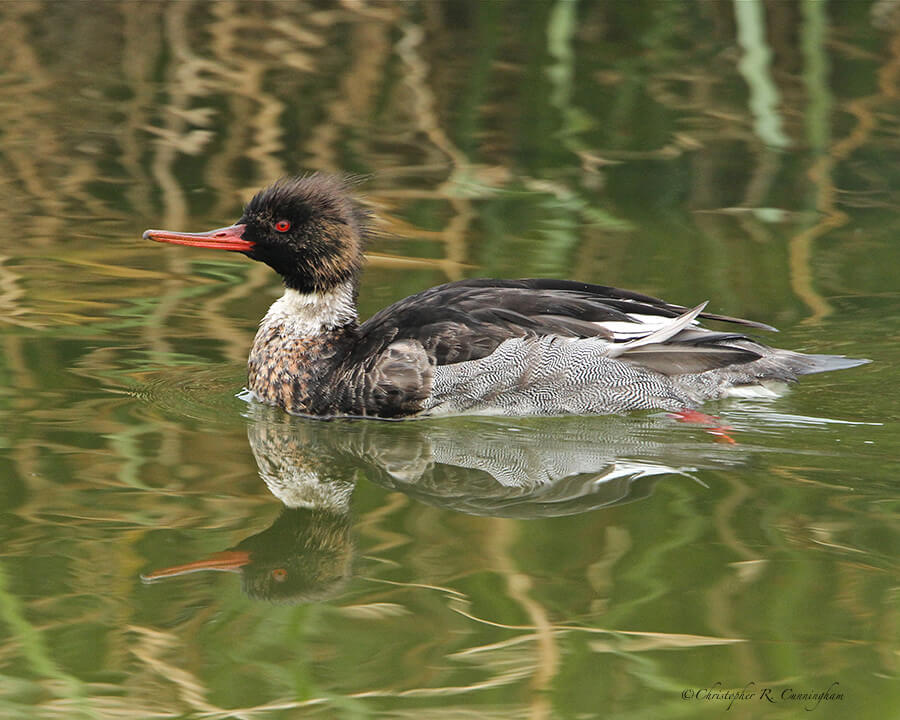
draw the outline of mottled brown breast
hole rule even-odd
[[[346,334],[339,331],[312,337],[288,337],[280,325],[261,326],[254,342],[248,361],[249,387],[261,401],[281,407],[290,412],[298,414],[337,414],[342,411],[334,406],[333,394],[328,386],[346,354],[347,341]]]
[[[352,325],[310,337],[289,337],[281,325],[263,325],[257,334],[248,361],[249,387],[261,402],[281,407],[291,413],[324,416],[346,415],[392,417],[414,415],[422,410],[431,391],[434,360],[417,341],[399,341],[370,356],[359,359],[352,352],[357,342],[358,326]]]

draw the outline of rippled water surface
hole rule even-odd
[[[898,712],[900,385],[900,5],[895,2],[370,2],[3,3],[0,9],[0,159],[4,192],[0,261],[0,716],[6,718],[545,718],[774,717],[887,718]],[[567,277],[633,289],[777,325],[779,346],[871,358],[865,367],[808,378],[781,399],[716,404],[726,437],[658,413],[593,418],[444,420],[399,423],[305,420],[242,401],[245,357],[259,318],[279,291],[277,277],[243,257],[141,241],[145,227],[201,230],[232,223],[254,189],[284,174],[316,169],[365,175],[361,189],[380,221],[359,296],[362,316],[427,286],[465,277]]]

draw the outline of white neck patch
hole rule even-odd
[[[288,456],[288,462],[282,462],[273,468],[272,463],[260,462],[257,454],[260,476],[270,491],[288,508],[301,508],[326,510],[343,514],[349,511],[350,500],[355,486],[354,482],[341,480],[329,481],[323,480],[313,471],[291,464],[292,457]]]
[[[345,325],[357,319],[357,313],[353,300],[353,290],[348,282],[329,291],[318,293],[304,293],[291,289],[286,289],[283,295],[272,304],[262,321],[262,325],[282,325],[287,333],[295,336],[304,337],[314,336]]]

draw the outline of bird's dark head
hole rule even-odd
[[[251,599],[293,604],[323,599],[337,594],[351,576],[354,547],[350,532],[352,518],[348,512],[334,512],[326,509],[286,508],[270,527],[245,539],[234,547],[185,564],[160,568],[141,576],[145,583],[155,583],[186,574],[208,571],[224,571],[242,574],[242,589]]]
[[[355,279],[361,266],[367,231],[368,213],[352,198],[349,181],[317,173],[313,175],[285,178],[258,192],[246,207],[240,220],[234,225],[203,233],[183,233],[149,229],[144,234],[144,238],[165,242],[241,252],[251,258],[266,263],[282,276],[286,287],[305,293],[327,291]]]

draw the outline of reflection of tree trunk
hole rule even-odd
[[[761,141],[772,147],[785,148],[790,146],[790,141],[782,129],[780,93],[771,75],[771,52],[766,35],[766,28],[764,8],[760,0],[735,0],[735,10],[737,39],[744,51],[737,67],[750,91],[749,108],[754,119],[754,131]]]
[[[837,145],[829,149],[831,117],[831,101],[827,75],[827,65],[823,45],[826,33],[824,9],[815,7],[809,3],[804,6],[803,42],[805,71],[804,75],[809,103],[806,114],[807,138],[816,158],[806,174],[817,187],[814,206],[820,215],[819,221],[793,237],[789,246],[789,263],[791,286],[796,296],[805,302],[813,313],[805,322],[814,322],[831,313],[830,305],[815,289],[811,258],[814,240],[833,228],[844,224],[845,220],[835,215],[833,206],[834,190],[831,175],[833,160],[828,154],[836,153]]]
[[[690,193],[689,207],[693,210],[708,209],[720,207],[720,201],[716,192],[719,186],[715,178],[715,154],[711,152],[696,152],[691,154]],[[712,98],[711,90],[716,81],[700,75],[691,84],[691,106],[702,108],[710,107]],[[697,217],[698,224],[702,222],[702,218]]]
[[[742,539],[736,530],[741,526],[740,517],[747,504],[752,502],[753,490],[736,475],[729,475],[724,478],[730,487],[729,495],[718,503],[714,511],[714,518],[718,539],[740,559],[729,563],[733,573],[723,574],[722,579],[712,587],[708,596],[709,620],[711,629],[723,637],[740,637],[740,617],[735,616],[740,605],[740,599],[745,591],[759,581],[768,561],[752,548],[751,544]],[[737,664],[741,668],[743,677],[750,678],[765,677],[764,671],[760,667],[759,659],[750,643],[739,643],[734,648]]]
[[[445,257],[441,267],[449,278],[454,281],[462,276],[461,269],[466,254],[465,233],[475,216],[468,198],[460,196],[455,185],[469,170],[469,160],[454,144],[442,126],[437,110],[437,102],[429,80],[429,70],[427,62],[420,51],[425,37],[421,26],[407,22],[402,25],[403,37],[397,45],[396,50],[408,68],[404,79],[412,94],[414,117],[421,131],[429,140],[431,144],[447,157],[450,163],[450,177],[435,190],[435,196],[447,198],[454,212],[441,234],[445,249]]]
[[[352,61],[342,75],[334,99],[325,105],[325,118],[310,131],[310,137],[305,146],[310,155],[309,164],[312,168],[340,173],[344,166],[341,154],[344,150],[340,141],[346,128],[356,125],[367,125],[371,119],[373,99],[381,84],[384,68],[392,50],[389,38],[393,25],[386,22],[355,22],[350,28],[348,46],[353,53]]]
[[[154,32],[158,19],[157,7],[144,3],[122,3],[117,8],[124,18],[123,33],[122,68],[125,81],[134,92],[133,102],[127,103],[123,110],[125,114],[124,132],[120,136],[121,148],[120,161],[134,183],[125,190],[130,203],[141,217],[151,217],[152,205],[145,191],[150,182],[143,160],[145,151],[146,139],[143,129],[149,122],[146,111],[153,107],[154,85],[150,80],[153,64],[157,62],[161,51],[158,32]]]
[[[496,571],[506,579],[508,596],[522,607],[534,628],[535,648],[535,663],[531,681],[530,720],[548,720],[554,716],[550,691],[559,667],[560,656],[554,629],[546,608],[531,596],[532,580],[526,573],[517,568],[513,558],[515,554],[513,546],[515,541],[511,530],[523,527],[502,519],[491,520],[493,529],[492,536],[487,539],[492,552]]]
[[[782,166],[782,155],[766,147],[760,147],[756,155],[757,161],[753,169],[745,190],[743,199],[739,206],[751,209],[756,209],[768,207],[770,202],[770,192],[774,181]],[[772,238],[764,224],[747,212],[738,215],[738,222],[749,237],[758,243],[768,243]]]
[[[16,180],[15,185],[5,184],[5,189],[21,187],[19,198],[32,204],[36,198],[42,211],[31,216],[31,236],[38,242],[57,237],[62,229],[63,195],[58,189],[58,183],[64,173],[65,163],[60,162],[67,154],[63,152],[57,137],[58,127],[39,119],[43,116],[52,116],[54,109],[52,101],[45,99],[43,93],[54,88],[54,82],[31,43],[28,22],[40,7],[25,3],[6,3],[0,15],[0,35],[3,39],[5,63],[4,74],[22,81],[3,88],[5,98],[3,132],[0,142],[3,152],[4,165],[10,165],[3,175]],[[50,168],[41,166],[42,162],[50,164]]]

